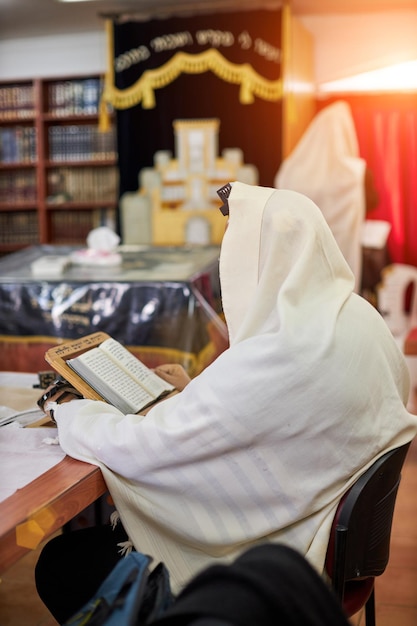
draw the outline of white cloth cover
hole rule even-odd
[[[354,279],[319,209],[307,198],[295,192],[256,187],[235,182],[229,198],[230,217],[221,248],[220,272],[224,310],[230,334],[230,347],[177,395],[158,404],[146,416],[124,415],[102,401],[78,400],[59,406],[55,414],[58,423],[60,443],[68,455],[100,465],[126,530],[137,549],[166,562],[176,591],[199,570],[217,559],[227,562],[252,545],[264,541],[281,542],[299,549],[318,570],[322,571],[331,523],[338,500],[352,483],[383,452],[411,440],[417,430],[417,419],[405,409],[410,385],[404,359],[382,317],[368,302],[352,292]]]
[[[314,201],[323,213],[343,254],[348,262],[355,276],[356,290],[360,289],[362,266],[361,231],[366,213],[365,178],[366,162],[360,157],[357,136],[349,105],[343,101],[338,101],[321,110],[312,121],[291,154],[282,163],[275,178],[274,184],[276,188],[293,190],[304,194]]]

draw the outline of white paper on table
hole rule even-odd
[[[39,382],[38,375],[27,373],[0,372],[0,428],[9,421],[9,416],[16,415],[15,421],[24,426],[32,423],[44,417],[44,414],[37,405],[37,401],[44,391],[39,388],[34,388],[34,385]]]
[[[2,371],[0,374],[0,385],[6,387],[10,386],[13,387],[18,387],[30,389],[34,385],[39,382],[38,375],[33,373],[20,372],[6,371]],[[38,389],[39,396],[42,392]]]
[[[48,427],[32,428],[22,428],[15,424],[10,424],[0,428],[0,501],[2,501],[61,461],[66,455],[59,445],[46,443],[45,440],[55,440],[57,436],[57,429]]]

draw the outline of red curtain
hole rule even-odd
[[[332,98],[331,102],[342,99],[350,104],[357,132],[361,156],[366,160],[373,173],[379,196],[379,206],[368,215],[368,219],[380,219],[389,221],[392,227],[388,242],[388,248],[392,262],[404,263],[417,266],[417,94],[406,94],[400,93],[385,95],[341,96]],[[331,103],[327,100],[319,105],[320,109]]]

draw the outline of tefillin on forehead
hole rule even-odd
[[[229,215],[229,210],[228,199],[232,188],[231,183],[227,183],[227,184],[217,190],[217,194],[223,203],[221,207],[219,207],[222,214],[225,216]]]

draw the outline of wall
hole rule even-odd
[[[353,15],[309,15],[296,17],[312,35],[314,42],[314,71],[317,84],[365,71],[375,69],[384,65],[417,58],[417,10]],[[106,59],[106,44],[104,31],[68,35],[0,41],[0,79],[58,76],[81,74],[101,73],[105,71]]]
[[[417,59],[417,9],[413,11],[405,11],[352,15],[320,15],[299,16],[300,20],[313,36],[315,44],[315,74],[316,84],[350,76],[363,72],[380,68],[392,64]]]
[[[11,78],[28,78],[100,74],[104,73],[106,62],[106,43],[104,27],[102,31],[70,35],[50,36],[0,41],[0,80],[7,80]]]

